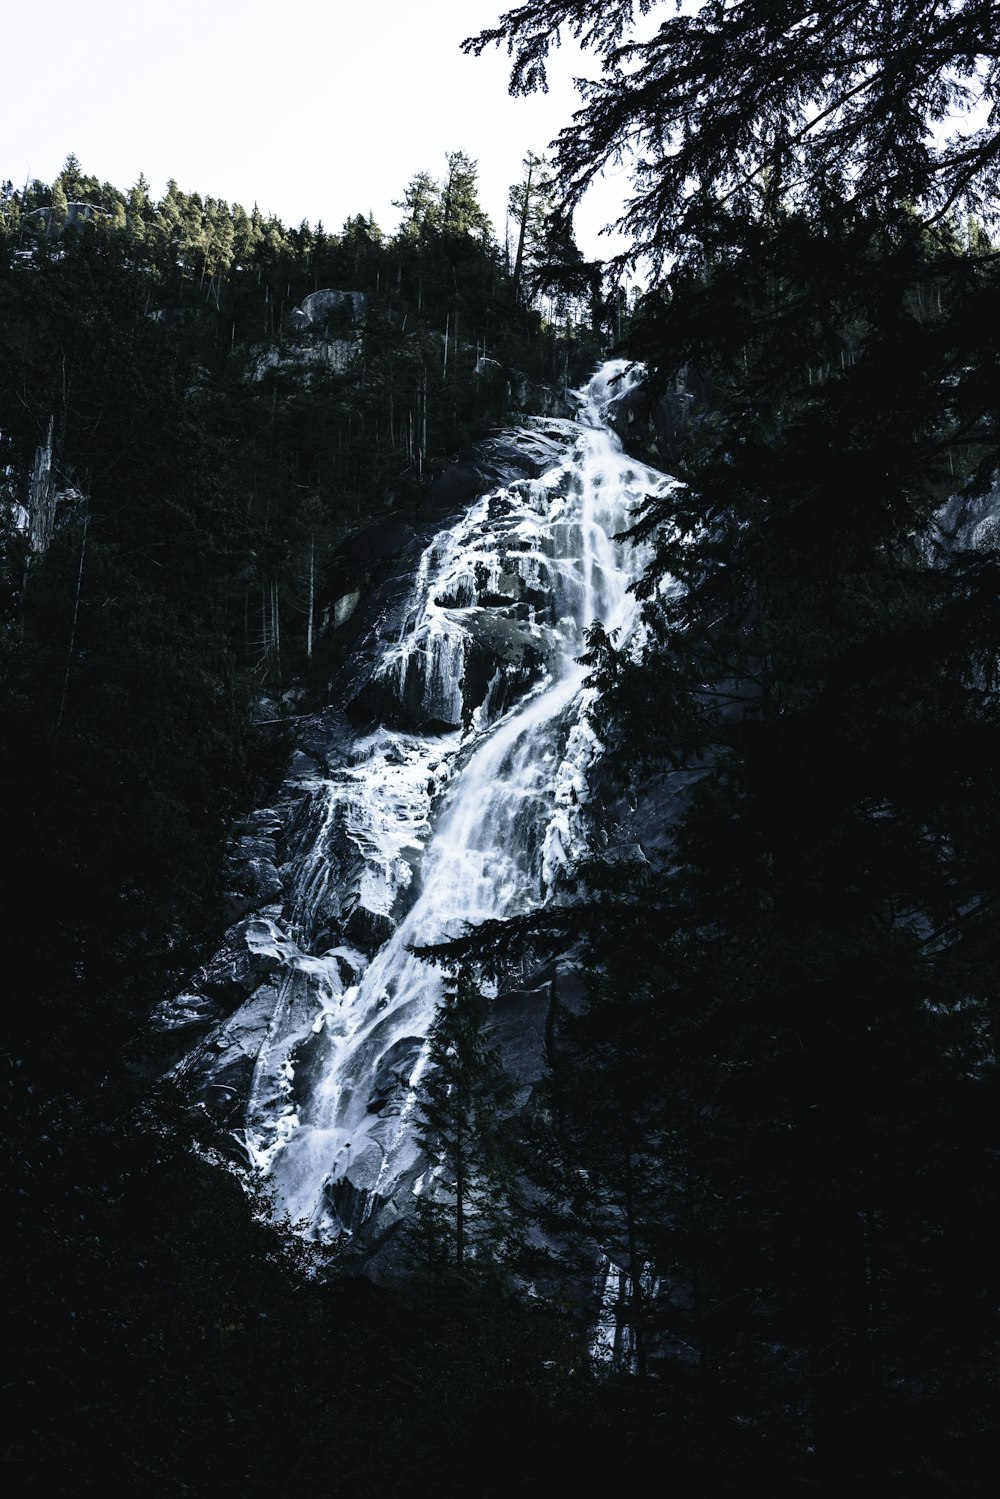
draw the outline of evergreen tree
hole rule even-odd
[[[439,199],[440,193],[439,184],[426,172],[419,172],[414,175],[407,187],[401,200],[394,201],[394,206],[403,210],[405,215],[397,232],[408,239],[417,239],[430,230],[436,229],[440,223]]]
[[[545,216],[542,228],[543,238],[536,250],[535,264],[530,269],[530,281],[536,290],[553,296],[561,316],[589,316],[592,331],[599,334],[605,317],[603,293],[603,264],[598,261],[587,262],[576,242],[571,215],[564,214],[551,205]]]
[[[447,154],[447,169],[440,193],[440,219],[442,231],[449,235],[478,237],[485,244],[493,238],[492,224],[478,202],[478,165],[464,152],[454,151]]]
[[[418,1220],[425,1255],[439,1253],[443,1240],[442,1224],[449,1220],[450,1258],[458,1272],[464,1271],[470,1258],[488,1263],[502,1261],[508,1252],[517,1192],[511,1177],[509,1155],[503,1143],[503,1116],[513,1103],[513,1091],[488,1032],[488,1005],[467,966],[460,966],[447,976],[439,1010],[429,1032],[427,1069],[418,1104],[420,1146],[431,1163],[425,1175]]]
[[[52,187],[49,223],[50,232],[56,228],[65,225],[68,213],[68,199],[62,180],[57,178]]]
[[[984,5],[698,6],[633,40],[631,5],[583,6],[537,0],[468,45],[509,42],[519,89],[543,81],[546,50],[563,24],[611,63],[560,140],[561,196],[570,204],[616,150],[639,150],[635,196],[624,218],[640,252],[673,265],[629,333],[625,348],[648,364],[653,397],[693,377],[701,406],[670,458],[684,485],[646,508],[631,534],[651,546],[640,641],[623,649],[595,633],[590,660],[606,691],[599,724],[633,800],[667,809],[666,854],[655,866],[623,858],[584,869],[577,935],[587,938],[593,979],[582,1033],[604,1076],[625,1075],[653,1189],[640,1239],[665,1292],[642,1316],[697,1349],[705,1458],[713,1483],[741,1445],[827,1492],[838,1492],[861,1461],[893,1492],[924,1492],[934,1472],[973,1485],[989,1471],[988,1366],[999,1344],[980,1215],[998,1196],[989,1113],[994,1096],[998,881],[991,851],[1000,835],[999,566],[996,551],[960,552],[935,535],[935,513],[951,489],[980,494],[992,484],[1000,447],[993,350],[980,335],[998,297],[993,250],[954,234],[950,213],[982,204],[996,188],[996,126],[959,118],[952,139],[929,143],[928,126],[973,83],[996,100]],[[568,1134],[611,1205],[615,1189],[579,1093],[567,1091]],[[640,981],[622,974],[623,932],[632,932]],[[623,1026],[621,995],[644,995]]]
[[[75,153],[70,153],[66,158],[58,178],[66,195],[69,200],[78,200],[84,197],[86,180],[84,176],[82,166]]]
[[[513,56],[511,91],[519,94],[546,87],[546,57],[563,29],[608,62],[600,80],[585,85],[583,106],[558,138],[559,187],[572,205],[606,166],[627,149],[636,163],[636,192],[622,223],[637,236],[632,255],[709,254],[744,222],[768,173],[773,193],[784,183],[814,211],[839,185],[859,212],[876,212],[903,202],[924,202],[937,223],[958,205],[976,206],[994,200],[1000,171],[995,122],[982,124],[972,110],[975,101],[996,102],[1000,85],[993,59],[994,8],[990,0],[902,0],[877,7],[838,0],[819,12],[803,0],[775,6],[770,0],[751,0],[736,7],[705,0],[681,14],[672,14],[645,38],[636,34],[634,0],[582,4],[575,0],[532,0],[502,15],[499,25],[465,41],[464,48],[478,54],[491,45],[504,45]],[[951,133],[929,140],[929,126],[948,117]],[[664,0],[641,0],[641,16],[665,7]]]
[[[510,187],[508,197],[508,221],[513,231],[515,247],[511,274],[515,299],[521,295],[525,282],[531,271],[544,258],[547,217],[552,207],[552,183],[545,157],[529,151],[523,161],[523,178]]]

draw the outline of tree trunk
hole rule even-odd
[[[307,631],[307,660],[311,664],[313,653],[314,623],[315,581],[315,539],[313,534],[310,541],[309,595]]]
[[[63,719],[73,656],[81,590],[82,576],[84,565],[89,515],[89,508],[84,515],[79,564],[74,599],[74,604],[63,684],[53,734],[52,750],[54,755]]]
[[[52,476],[54,417],[50,416],[46,443],[36,449],[29,491],[28,511],[29,515],[29,548],[28,563],[33,558],[44,554],[51,540],[54,524],[55,503]]]
[[[464,1150],[464,1142],[460,1130],[456,1138],[456,1266],[460,1272],[464,1267],[465,1243],[465,1194],[466,1190]]]
[[[523,265],[527,223],[529,215],[532,182],[533,164],[529,163],[527,175],[524,186],[524,192],[519,219],[518,238],[513,275],[513,292],[515,301],[519,300]]]
[[[636,1228],[634,1166],[632,1151],[632,1116],[626,1112],[624,1123],[624,1165],[625,1203],[631,1290],[628,1313],[633,1334],[637,1376],[644,1380],[647,1374],[643,1326],[644,1307],[642,1278],[644,1266],[639,1253]]]

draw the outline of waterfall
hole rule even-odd
[[[460,935],[471,924],[524,912],[561,897],[566,873],[588,848],[588,773],[601,752],[585,712],[590,698],[579,659],[592,622],[625,634],[632,628],[636,604],[628,588],[643,563],[635,548],[614,540],[642,499],[674,482],[626,457],[602,413],[637,377],[623,361],[612,361],[579,392],[579,419],[526,426],[524,439],[553,443],[551,464],[537,479],[519,480],[482,497],[424,550],[407,597],[360,694],[381,721],[350,745],[339,764],[306,777],[294,835],[298,851],[285,874],[286,898],[246,924],[245,943],[266,967],[267,980],[202,1049],[202,1059],[249,1035],[255,1050],[243,1138],[249,1158],[269,1182],[277,1212],[311,1237],[330,1239],[379,1212],[403,1213],[423,1166],[412,1127],[428,1032],[441,996],[441,972],[411,950]]]

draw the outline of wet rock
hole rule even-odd
[[[985,494],[970,496],[958,495],[950,497],[937,512],[930,540],[932,554],[935,548],[947,553],[969,549],[984,550],[1000,545],[1000,486],[996,486]]]
[[[154,1011],[151,1018],[154,1029],[160,1031],[188,1030],[194,1027],[205,1027],[217,1021],[223,1007],[205,994],[184,992],[161,1003]]]
[[[345,547],[329,593],[330,612],[353,595],[349,637],[358,642],[334,687],[329,711],[293,721],[297,752],[277,802],[243,827],[235,856],[246,871],[238,888],[276,899],[236,926],[175,1007],[175,1018],[215,1015],[211,1031],[180,1067],[209,1096],[245,1098],[248,1151],[272,1172],[286,1210],[323,1237],[348,1225],[371,1253],[387,1243],[427,1169],[406,1114],[410,1079],[442,991],[440,971],[414,957],[413,948],[456,934],[464,922],[497,919],[550,898],[592,834],[612,834],[591,810],[595,741],[585,722],[578,658],[593,609],[611,626],[628,617],[626,558],[612,538],[638,496],[667,481],[623,460],[608,434],[543,415],[468,449],[422,515],[367,528]],[[550,978],[543,973],[494,1003],[495,1032],[517,1085],[519,1107],[530,1108],[544,1065],[551,1008]],[[454,513],[458,493],[472,496]]]
[[[504,365],[494,359],[483,356],[476,362],[475,373],[489,390],[494,399],[500,400],[522,414],[567,418],[574,416],[578,403],[577,398],[563,386],[534,381],[523,372]]]
[[[225,1109],[232,1099],[245,1100],[248,1096],[256,1061],[272,1020],[279,996],[277,987],[263,983],[253,995],[223,1021],[215,1026],[199,1046],[186,1055],[176,1074],[185,1077],[209,1106]]]
[[[344,924],[344,934],[351,943],[366,953],[373,954],[391,936],[395,927],[395,922],[390,915],[382,912],[371,910],[359,902],[349,913]]]
[[[972,546],[978,550],[1000,549],[1000,513],[994,513],[987,516],[976,525],[971,538]]]
[[[424,1043],[423,1038],[406,1036],[396,1041],[383,1056],[372,1079],[368,1105],[369,1112],[376,1115],[388,1112],[400,1113],[409,1090],[409,1081]]]
[[[225,944],[212,960],[199,971],[192,986],[193,990],[224,1002],[236,1003],[255,991],[264,980],[281,966],[281,957],[276,945],[277,934],[271,922],[257,917],[252,917],[227,931]]]
[[[711,407],[711,394],[707,382],[695,371],[687,371],[670,390],[655,395],[641,385],[634,386],[620,396],[612,396],[606,409],[609,422],[627,451],[643,461],[669,470],[674,464],[693,426],[705,418]]]
[[[352,617],[360,601],[361,594],[359,589],[355,589],[337,598],[334,602],[332,610],[332,623],[334,629],[340,628]]]

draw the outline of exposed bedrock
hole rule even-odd
[[[476,925],[565,899],[574,864],[590,852],[613,854],[628,842],[632,810],[601,788],[601,748],[588,718],[589,689],[578,661],[591,622],[628,632],[635,612],[628,585],[643,559],[615,538],[642,497],[673,482],[625,455],[601,416],[620,364],[606,367],[582,395],[580,422],[541,416],[470,449],[432,490],[427,520],[372,529],[344,563],[343,598],[358,595],[351,627],[357,646],[331,692],[331,708],[296,722],[297,749],[277,802],[249,820],[234,855],[233,924],[218,951],[158,1019],[187,1046],[177,1070],[230,1125],[238,1117],[245,1153],[274,1189],[277,1211],[312,1236],[329,1239],[348,1230],[370,1252],[388,1243],[428,1170],[414,1128],[428,1035],[441,995],[441,972],[413,952]],[[520,1108],[530,1108],[546,1066],[553,998],[572,1001],[577,980],[571,965],[522,975],[491,1000],[494,1029]],[[376,589],[363,580],[375,563],[392,571]]]

